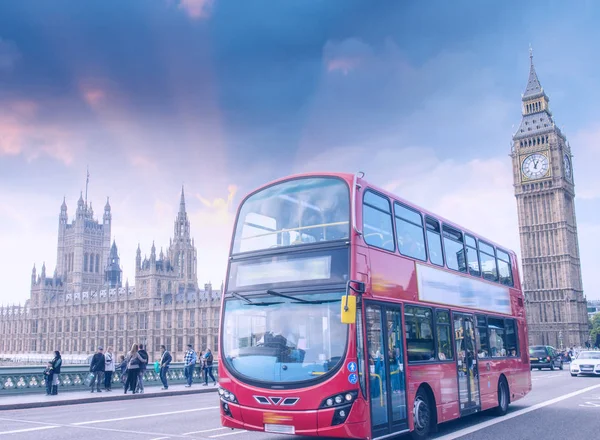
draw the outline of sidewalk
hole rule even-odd
[[[171,396],[217,392],[218,386],[211,385],[204,386],[200,383],[196,383],[190,388],[186,388],[184,384],[179,384],[171,385],[168,390],[160,390],[159,386],[146,387],[143,394],[124,394],[122,387],[116,387],[110,392],[92,393],[88,391],[68,391],[52,396],[46,396],[45,393],[35,394],[26,394],[6,396],[0,397],[0,411],[43,407],[50,406],[72,405],[77,404],[134,399],[153,398]]]

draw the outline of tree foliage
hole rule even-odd
[[[590,333],[591,337],[592,345],[600,346],[600,313],[595,313],[590,320],[590,325],[591,329]]]

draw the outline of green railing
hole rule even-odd
[[[0,367],[0,397],[22,393],[45,393],[45,378],[43,366],[22,366],[20,367]],[[81,365],[67,365],[61,367],[61,372],[59,376],[59,392],[72,391],[84,391],[89,389],[85,382],[89,372],[89,367]],[[184,363],[171,363],[167,376],[169,384],[185,384]],[[144,386],[162,386],[159,375],[150,364],[144,375]],[[197,363],[193,373],[194,383],[203,382],[204,378],[200,368]],[[112,378],[113,388],[122,386],[119,373],[115,372]],[[217,362],[215,361],[212,367],[214,377],[218,379],[217,372]]]

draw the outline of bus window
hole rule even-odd
[[[440,229],[439,222],[429,217],[426,218],[427,238],[427,243],[429,256],[431,263],[435,264],[439,266],[443,266],[444,265],[441,241]]]
[[[425,241],[423,227],[423,220],[420,213],[396,203],[394,205],[395,215],[396,231],[399,251],[403,255],[424,261],[426,260]]]
[[[465,252],[463,242],[463,237],[462,232],[450,227],[443,225],[444,247],[447,267],[451,269],[462,272],[466,272],[466,263]]]
[[[409,362],[429,361],[435,360],[435,351],[433,335],[433,322],[431,309],[427,308],[411,306],[405,306],[405,324],[408,359]]]
[[[513,286],[513,282],[510,258],[509,254],[499,249],[497,250],[498,264],[498,271],[500,282],[501,283],[508,286]]]
[[[481,266],[484,279],[497,282],[498,280],[498,272],[497,270],[495,254],[493,246],[490,245],[479,240],[479,246]]]
[[[448,311],[441,311],[437,310],[436,315],[437,348],[438,360],[453,360],[453,350],[451,338],[450,315]]]
[[[365,242],[370,245],[390,251],[394,251],[395,247],[392,226],[392,220],[390,203],[388,199],[370,191],[366,191],[363,202],[363,230]]]
[[[506,341],[506,346],[507,356],[515,357],[519,355],[517,337],[516,324],[515,320],[511,319],[505,319]]]
[[[248,252],[302,244],[345,239],[349,238],[350,198],[347,184],[337,178],[304,178],[286,181],[268,187],[248,197],[241,205],[234,234],[232,253]]]
[[[469,273],[473,276],[481,277],[481,273],[478,255],[477,248],[477,244],[475,238],[469,235],[465,234],[465,242],[467,255],[467,259],[469,271]]]
[[[489,348],[489,340],[488,335],[487,320],[485,316],[477,315],[477,325],[475,329],[476,345],[478,351],[477,358],[486,358],[490,357]]]
[[[489,335],[491,354],[492,357],[503,357],[507,356],[506,349],[506,338],[504,324],[504,320],[500,318],[496,318],[488,317],[488,325]]]

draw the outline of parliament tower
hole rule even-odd
[[[556,125],[549,109],[549,99],[539,81],[533,63],[533,57],[530,52],[531,65],[527,85],[522,98],[522,122],[513,137],[512,157],[513,163],[515,196],[517,201],[523,272],[523,287],[526,299],[530,344],[541,344],[561,347],[585,345],[589,333],[585,298],[583,292],[574,200],[575,196],[574,173],[572,165],[572,152],[565,136]]]

